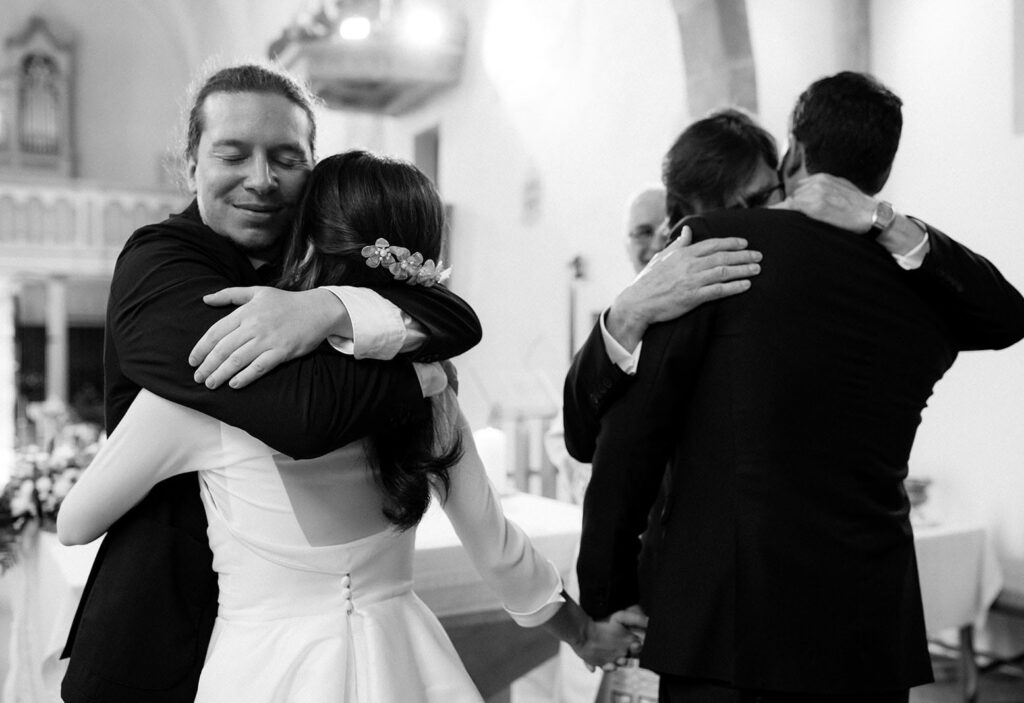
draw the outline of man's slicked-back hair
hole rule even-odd
[[[669,220],[673,225],[684,217],[708,210],[721,208],[739,193],[755,172],[762,158],[773,170],[778,165],[778,153],[773,137],[746,113],[734,108],[725,108],[711,113],[706,117],[696,121],[684,130],[670,148],[663,160],[662,179],[666,189],[666,203]]]
[[[800,96],[792,114],[792,136],[803,145],[806,169],[810,173],[826,173],[848,179],[864,192],[872,195],[880,191],[888,178],[899,144],[902,128],[902,100],[869,74],[846,71],[823,78],[811,84]]]
[[[203,120],[203,107],[207,97],[215,93],[263,93],[280,95],[301,108],[307,115],[310,127],[309,134],[310,154],[314,153],[316,134],[315,106],[319,104],[319,99],[303,84],[283,70],[269,64],[246,63],[223,68],[211,74],[196,90],[189,109],[184,155],[186,162],[195,156],[204,127]]]

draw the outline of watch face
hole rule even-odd
[[[889,226],[890,226],[895,218],[895,213],[891,204],[885,201],[879,201],[873,214],[872,221],[872,227],[879,231],[885,230]]]

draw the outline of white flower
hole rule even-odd
[[[49,476],[43,475],[36,479],[35,486],[40,495],[45,495],[49,493],[53,486],[53,481]]]
[[[70,445],[65,444],[54,447],[49,459],[48,466],[52,468],[60,468],[65,467],[71,464],[75,457],[77,449]]]
[[[75,469],[68,469],[59,476],[54,483],[53,488],[53,494],[57,499],[62,500],[68,493],[77,480],[80,472]]]
[[[36,507],[34,499],[34,493],[35,489],[34,482],[30,479],[25,479],[20,485],[10,501],[12,515],[16,516],[25,514],[36,515]]]

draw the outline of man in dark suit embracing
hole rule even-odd
[[[411,357],[390,361],[354,360],[326,346],[330,336],[353,337],[359,300],[342,290],[317,289],[287,293],[268,288],[255,289],[254,302],[232,312],[205,304],[204,297],[230,287],[229,300],[240,303],[238,286],[264,285],[280,273],[281,253],[313,161],[315,126],[312,95],[291,77],[269,66],[245,64],[217,70],[198,89],[190,112],[186,150],[189,186],[196,197],[185,211],[137,231],[128,239],[115,267],[108,307],[105,345],[106,429],[112,432],[141,388],[239,427],[290,457],[318,456],[367,434],[370,428],[416,411],[429,387],[411,361],[431,362],[462,353],[480,340],[480,324],[469,305],[441,287],[391,287],[378,291],[384,306],[401,306],[418,325],[423,344]],[[61,694],[67,703],[188,703],[193,701],[217,611],[218,588],[196,474],[168,478],[110,528],[98,552],[73,623],[64,655],[70,659]],[[238,355],[213,347],[216,363],[193,369],[188,360],[200,363],[192,346],[224,322],[244,346]],[[291,343],[286,350],[264,348],[245,317],[270,299],[280,311],[270,328]],[[214,390],[224,361],[232,386]],[[406,332],[399,312],[395,345],[401,347]]]
[[[933,387],[963,349],[1005,347],[1024,337],[1024,300],[988,262],[922,224],[926,258],[905,271],[877,241],[893,224],[893,210],[882,201],[867,234],[860,237],[786,209],[726,209],[688,220],[694,239],[742,236],[763,255],[763,268],[749,292],[703,305],[683,317],[647,328],[635,376],[606,407],[594,408],[602,387],[585,392],[585,348],[566,384],[566,428],[571,449],[573,418],[600,411],[578,566],[582,604],[596,618],[638,602],[636,562],[648,515],[667,469],[671,488],[651,528],[658,531],[655,575],[646,587],[650,621],[640,665],[660,673],[662,701],[907,701],[909,688],[931,680],[908,502],[902,483],[917,426]],[[869,76],[843,72],[816,82],[801,96],[793,113],[790,146],[781,168],[788,194],[811,173],[844,177],[865,194],[878,193],[888,177],[902,128],[901,100]],[[964,291],[987,291],[979,306],[961,299]],[[671,225],[682,217],[672,204],[673,183],[667,181]],[[587,347],[602,351],[599,337]]]

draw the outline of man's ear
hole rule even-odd
[[[186,163],[186,182],[189,192],[194,195],[197,193],[196,180],[195,175],[197,164],[196,158],[194,156],[190,156]]]
[[[805,152],[803,144],[791,135],[786,158],[783,164],[782,174],[785,179],[791,179],[797,176],[805,167]]]

